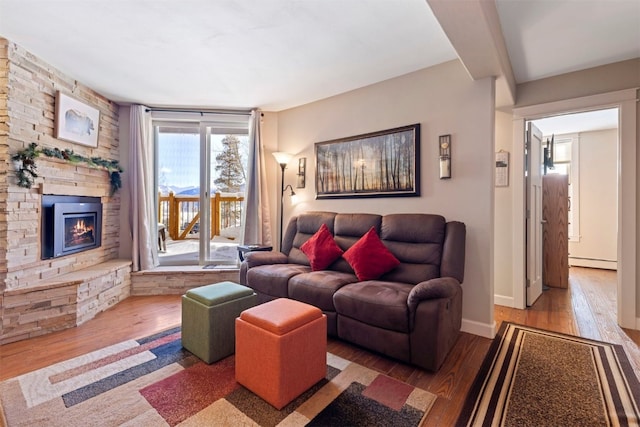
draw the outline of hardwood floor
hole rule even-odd
[[[180,324],[181,308],[180,296],[154,296],[150,297],[131,297],[81,326],[40,337],[0,346],[0,380],[10,378],[128,339],[140,338]],[[548,289],[533,306],[526,311],[499,306],[494,307],[497,328],[503,320],[623,345],[638,377],[640,375],[640,331],[621,329],[616,322],[616,272],[572,267],[568,289]],[[437,373],[427,372],[380,356],[338,340],[329,340],[328,351],[434,393],[439,397],[424,424],[430,426],[452,426],[460,411],[467,393],[490,345],[491,340],[466,333],[462,333],[443,366]]]

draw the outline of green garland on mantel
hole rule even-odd
[[[62,159],[74,163],[85,163],[89,166],[102,168],[108,171],[110,175],[111,196],[122,187],[121,174],[124,171],[117,160],[109,160],[98,157],[86,157],[75,153],[69,149],[61,150],[57,148],[52,149],[46,148],[38,149],[36,143],[32,143],[26,148],[18,152],[11,157],[14,162],[21,162],[20,167],[16,171],[19,186],[25,188],[31,188],[34,183],[34,179],[38,177],[35,159],[42,154],[48,157]]]

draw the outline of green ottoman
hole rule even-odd
[[[188,291],[182,297],[182,346],[207,363],[212,363],[233,354],[235,350],[235,320],[241,312],[257,304],[257,295],[249,288],[229,281],[195,288]]]

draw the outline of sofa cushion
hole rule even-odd
[[[339,316],[345,316],[358,321],[387,330],[408,333],[410,329],[409,318],[409,308],[407,304],[407,298],[413,286],[403,283],[371,280],[354,283],[343,286],[334,294],[334,305]],[[339,331],[339,336],[343,334]]]
[[[357,277],[353,274],[326,270],[300,274],[291,278],[288,284],[288,293],[290,298],[316,306],[326,312],[331,312],[335,311],[333,300],[334,293],[343,286],[347,284],[357,282]]]
[[[248,270],[247,275],[247,284],[257,292],[268,295],[272,297],[288,297],[288,282],[290,278],[296,275],[309,272],[311,269],[307,266],[295,264],[274,264],[272,265],[263,265],[254,267]]]
[[[380,240],[373,226],[368,232],[344,253],[343,256],[347,261],[354,271],[359,280],[373,280],[390,271],[399,265],[400,261],[388,250]]]
[[[315,271],[324,270],[343,254],[343,250],[336,244],[333,237],[326,224],[323,223],[318,231],[308,240],[300,246],[300,250],[308,257],[312,270]]]

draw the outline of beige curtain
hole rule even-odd
[[[248,165],[245,200],[244,219],[243,223],[244,225],[241,241],[242,244],[259,244],[272,245],[272,236],[269,212],[268,193],[268,189],[266,183],[266,178],[264,152],[261,140],[261,131],[262,113],[258,110],[253,110],[251,114],[249,129],[249,142],[250,152],[248,161]]]
[[[130,158],[129,173],[127,174],[131,199],[130,203],[131,209],[130,224],[133,243],[132,251],[133,271],[149,270],[159,265],[157,243],[157,224],[155,208],[154,171],[154,154],[151,127],[150,114],[146,111],[146,107],[139,105],[132,105],[130,111]]]

